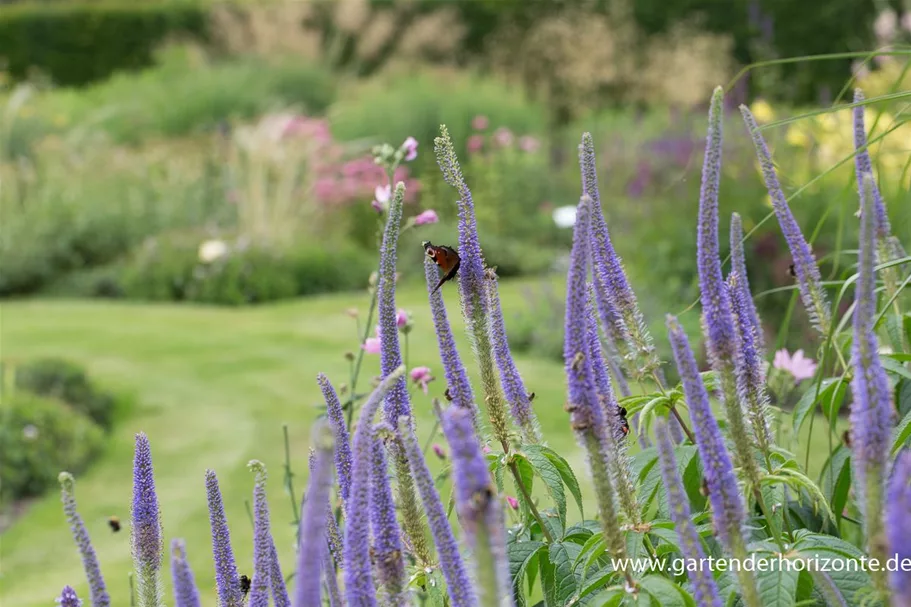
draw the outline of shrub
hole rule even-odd
[[[89,379],[81,366],[59,358],[45,358],[26,363],[15,368],[15,385],[18,390],[24,390],[40,395],[58,399],[70,405],[74,410],[87,416],[104,429],[111,427],[115,410],[115,400],[113,396],[98,389]]]
[[[4,406],[0,412],[0,475],[4,479],[0,489],[0,502],[5,502],[38,495],[55,483],[60,470],[83,469],[101,451],[103,436],[101,428],[75,408],[57,399],[17,389],[12,395],[4,395]]]
[[[204,7],[188,2],[124,4],[65,2],[61,3],[26,3],[5,7],[0,14],[0,56],[5,58],[9,72],[16,78],[25,78],[33,67],[45,73],[55,82],[62,85],[82,85],[105,78],[117,71],[142,68],[152,64],[154,48],[170,36],[186,36],[202,40],[207,39],[207,19]]]

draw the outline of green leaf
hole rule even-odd
[[[595,573],[592,577],[585,579],[576,597],[581,600],[596,591],[606,586],[617,573],[609,567],[605,567]]]
[[[512,456],[511,461],[516,468],[518,475],[529,495],[533,495],[533,489],[535,472],[532,465],[522,453],[517,453]],[[513,475],[513,482],[520,506],[521,520],[528,523],[533,519],[528,505]]]
[[[581,490],[577,479],[573,471],[567,461],[555,451],[547,447],[542,447],[542,452],[554,465],[557,469],[564,483],[574,498],[579,509],[580,515],[584,520],[584,514],[582,496]]]
[[[606,545],[603,536],[603,532],[593,533],[583,545],[579,554],[573,564],[574,568],[578,566],[579,561],[583,558],[587,558],[584,569],[587,569],[591,561],[601,556],[606,551]]]
[[[679,446],[674,449],[678,473],[684,481],[684,487],[688,481],[692,483],[695,477],[696,481],[696,487],[700,486],[701,482],[698,478],[698,468],[695,467],[694,459],[697,452],[697,447],[690,445]],[[667,491],[660,490],[655,493],[658,497],[658,514],[663,518],[670,518],[670,514],[667,502]],[[651,469],[650,474],[655,473],[658,477],[659,486],[663,488],[663,478],[660,471],[661,465],[656,465]]]
[[[597,607],[619,607],[627,595],[623,587],[621,585],[616,587],[611,587],[600,593],[595,598],[593,604]]]
[[[563,607],[562,604],[557,602],[557,597],[556,568],[551,562],[549,555],[549,548],[539,552],[538,561],[544,600],[546,607]]]
[[[909,411],[894,429],[893,434],[893,442],[891,452],[892,456],[899,451],[904,446],[905,446],[911,436],[911,411]]]
[[[546,544],[538,541],[526,541],[522,542],[512,542],[507,545],[510,574],[515,596],[520,605],[524,605],[524,595],[522,591],[522,581],[531,562],[536,560],[539,551],[545,548]]]
[[[643,577],[639,582],[642,589],[648,593],[660,607],[696,607],[696,604],[692,596],[680,587],[661,575],[654,574]]]
[[[907,362],[911,361],[911,353],[888,353],[881,356],[892,359],[899,362]]]
[[[630,462],[630,472],[633,478],[639,483],[643,481],[644,476],[657,460],[657,451],[655,447],[650,447],[634,454]]]
[[[765,607],[792,607],[795,603],[799,575],[798,571],[784,567],[780,568],[776,566],[764,567],[760,569],[772,569],[764,571],[756,571],[755,575],[761,604]],[[774,563],[772,555],[763,555],[762,559],[767,558],[770,565]]]
[[[841,377],[824,379],[817,385],[811,386],[803,395],[794,408],[792,415],[793,422],[792,426],[794,436],[798,435],[804,422],[814,409],[817,403],[828,404],[829,411],[840,407],[846,392],[846,384]]]
[[[536,474],[542,479],[548,492],[556,507],[561,520],[561,526],[565,527],[566,515],[566,501],[561,474],[551,460],[542,451],[541,447],[534,445],[523,446],[522,451],[527,458]]]
[[[887,373],[900,377],[911,379],[911,372],[901,363],[890,358],[883,357],[880,360]]]
[[[796,540],[792,548],[803,559],[812,560],[814,569],[825,571],[830,582],[827,591],[838,591],[844,602],[850,605],[859,604],[857,593],[862,589],[869,587],[872,583],[868,573],[862,570],[859,562],[864,553],[846,541],[827,535],[798,530],[795,534]],[[838,566],[833,565],[835,559],[843,562]],[[821,560],[828,559],[828,563]]]
[[[549,546],[549,557],[550,563],[554,568],[554,586],[553,595],[559,605],[564,605],[576,594],[582,577],[573,570],[573,563],[583,548],[576,543],[556,542]]]
[[[829,458],[824,466],[820,481],[820,485],[824,495],[837,519],[840,520],[849,495],[851,476],[850,462],[851,458],[851,451],[845,445],[839,445]]]

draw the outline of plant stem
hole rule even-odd
[[[293,472],[291,468],[290,457],[289,437],[287,424],[283,424],[284,446],[285,455],[284,472],[284,484],[289,494],[292,508],[293,518],[293,523],[297,529],[296,534],[297,545],[299,545],[300,539],[300,511],[295,499],[295,493],[293,483]]]
[[[681,417],[675,406],[670,407],[670,411],[674,416],[688,438],[695,446],[696,442],[694,436],[691,431],[685,423]]]
[[[522,480],[515,462],[510,461],[508,466],[522,495],[527,504],[532,515],[537,521],[542,531],[542,533],[549,543],[553,543],[554,540],[548,528],[545,524],[543,518],[535,506],[529,493]]]
[[[347,408],[347,426],[351,429],[354,411],[354,405],[357,383],[361,367],[365,352],[363,347],[359,347],[358,355],[352,372],[351,381],[351,396],[345,404]],[[375,311],[377,303],[377,292],[376,288],[373,293],[370,306],[361,341],[361,345],[366,341]]]

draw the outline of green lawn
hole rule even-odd
[[[174,537],[184,537],[205,605],[215,606],[209,532],[203,472],[209,466],[219,474],[241,572],[251,573],[252,535],[244,503],[252,494],[252,476],[245,466],[250,459],[261,459],[269,468],[273,532],[286,573],[293,568],[292,511],[281,484],[283,459],[282,424],[288,423],[298,495],[304,486],[310,426],[321,398],[314,376],[322,370],[338,385],[348,380],[348,365],[343,353],[358,348],[353,322],[343,311],[357,305],[366,314],[367,294],[346,294],[255,308],[233,309],[91,301],[26,301],[3,304],[2,356],[19,360],[42,356],[62,356],[86,365],[92,377],[136,403],[122,414],[104,454],[88,473],[77,478],[76,496],[101,562],[115,606],[126,605],[130,566],[129,529],[113,535],[105,523],[109,515],[129,518],[133,433],[144,430],[151,439],[166,544]],[[57,492],[42,498],[2,536],[0,591],[5,604],[26,607],[49,605],[65,583],[74,585],[82,598],[88,598],[81,564],[62,514]],[[535,406],[550,445],[566,454],[580,475],[585,469],[566,420],[562,366],[557,362],[518,356],[518,365],[530,390],[536,392]],[[400,289],[398,305],[412,311],[415,325],[410,344],[410,366],[425,364],[442,377],[425,291],[415,284]],[[441,379],[432,383],[429,397],[413,391],[413,406],[422,439],[432,428],[431,397],[440,397],[445,387]],[[443,288],[463,356],[473,369],[457,310],[456,289]],[[522,282],[504,282],[501,291],[506,312],[520,304]],[[378,356],[367,356],[363,382],[378,373]],[[824,437],[820,431],[818,451],[825,454]],[[170,597],[170,579],[166,569],[166,591]]]

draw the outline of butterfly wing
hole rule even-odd
[[[452,279],[456,274],[460,266],[460,258],[457,252],[449,246],[434,246],[428,242],[424,244],[428,255],[445,274],[431,293],[435,293],[444,283]]]

